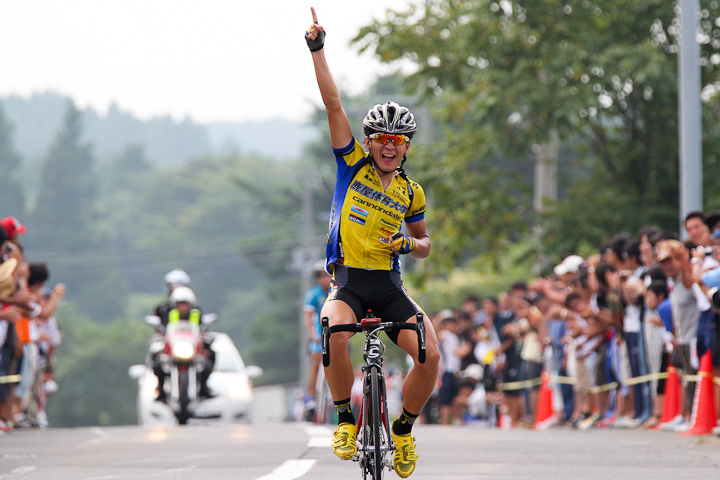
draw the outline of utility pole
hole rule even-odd
[[[321,259],[321,250],[317,241],[313,236],[313,204],[312,199],[315,182],[309,180],[301,184],[301,221],[300,246],[292,252],[292,269],[300,273],[300,287],[298,308],[299,316],[299,344],[298,348],[299,360],[299,378],[300,388],[304,389],[307,383],[309,366],[308,345],[308,336],[305,324],[305,315],[303,307],[305,295],[311,286],[310,272],[314,263]]]
[[[535,156],[534,186],[533,209],[537,215],[543,212],[547,200],[557,200],[558,143],[559,144],[557,131],[553,129],[550,133],[550,139],[543,145],[535,145],[533,149]],[[533,230],[533,234],[536,239],[537,245],[541,244],[540,242],[543,232],[540,222],[536,220]],[[535,266],[536,274],[539,274],[544,267],[548,260],[538,254],[538,262]]]
[[[702,211],[703,207],[702,200],[703,190],[702,173],[702,156],[701,133],[702,127],[700,93],[701,85],[699,59],[699,46],[696,38],[698,29],[698,21],[697,17],[699,10],[698,0],[680,0],[680,46],[678,64],[679,94],[680,194],[680,232],[684,232],[684,216],[691,211]]]

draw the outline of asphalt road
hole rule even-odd
[[[80,428],[74,429],[20,430],[0,437],[0,480],[118,480],[122,479],[225,480],[360,479],[361,475],[358,464],[334,458],[329,446],[331,427],[302,424],[265,424],[257,425]],[[543,431],[486,429],[418,425],[414,430],[418,440],[419,464],[411,479],[456,480],[513,478],[518,479],[706,479],[720,478],[720,438],[711,436],[699,437],[680,437],[675,433],[637,430],[594,430],[582,432],[561,428]],[[392,472],[388,472],[386,479],[399,478]]]

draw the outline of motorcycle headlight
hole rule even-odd
[[[182,341],[180,342],[176,342],[172,344],[172,355],[177,358],[185,360],[191,359],[194,355],[195,349],[193,343],[187,342]]]
[[[248,384],[243,382],[236,382],[229,385],[227,389],[227,394],[229,398],[236,399],[240,399],[246,397],[250,392],[250,388]]]

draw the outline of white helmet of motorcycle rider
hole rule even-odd
[[[165,288],[166,294],[170,294],[174,289],[180,286],[189,287],[191,283],[191,280],[189,276],[184,270],[180,269],[174,269],[167,273],[164,278]]]
[[[189,303],[192,307],[196,307],[197,300],[195,294],[189,287],[181,286],[174,289],[169,298],[169,302],[172,307],[176,307],[178,303],[183,302]]]

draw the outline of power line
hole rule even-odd
[[[299,244],[295,239],[285,239],[260,243],[256,240],[229,246],[223,246],[187,249],[158,249],[121,253],[99,254],[91,254],[52,252],[30,252],[31,258],[41,258],[50,265],[54,273],[72,272],[74,276],[96,276],[98,272],[105,272],[109,270],[132,269],[138,271],[146,271],[177,262],[227,265],[231,263],[238,263],[245,258],[265,256],[275,252],[289,255]],[[318,238],[318,244],[323,241]]]

